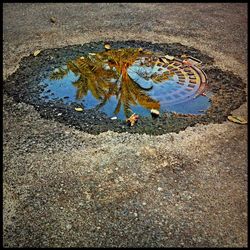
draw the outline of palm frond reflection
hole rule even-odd
[[[150,52],[142,52],[138,49],[127,48],[127,49],[110,50],[82,57],[69,61],[66,69],[60,68],[55,72],[52,73],[50,77],[53,80],[58,80],[64,78],[71,70],[76,76],[80,76],[76,81],[72,83],[76,90],[76,99],[80,100],[86,96],[89,90],[96,99],[101,101],[96,108],[102,108],[113,95],[116,98],[117,102],[113,112],[114,114],[118,114],[123,106],[124,115],[128,118],[131,114],[131,106],[139,105],[147,109],[160,109],[160,103],[148,95],[147,91],[143,90],[129,75],[127,69],[134,64],[137,59],[143,56],[148,57],[152,56]],[[153,74],[151,78],[153,82],[158,83],[169,78],[170,75],[165,73],[161,76]],[[153,65],[154,62],[150,63]]]

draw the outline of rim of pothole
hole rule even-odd
[[[226,120],[228,115],[246,101],[245,84],[240,77],[228,71],[223,71],[217,67],[213,66],[214,59],[202,53],[197,49],[183,45],[179,43],[155,43],[131,40],[129,41],[107,41],[94,42],[78,45],[71,45],[59,48],[46,49],[41,51],[37,57],[32,54],[21,59],[19,68],[5,80],[3,89],[4,93],[13,97],[15,101],[22,102],[33,105],[43,118],[53,119],[86,132],[93,134],[98,134],[110,130],[117,132],[125,132],[158,135],[170,132],[178,132],[185,129],[189,126],[193,126],[198,123],[207,124],[215,122],[220,123]],[[107,42],[115,49],[124,48],[141,48],[174,56],[179,56],[186,54],[202,61],[204,66],[203,69],[209,80],[209,88],[213,93],[211,100],[211,106],[204,115],[193,115],[177,114],[173,112],[166,112],[156,119],[149,117],[141,117],[136,125],[132,127],[128,126],[124,120],[112,120],[103,113],[95,109],[89,110],[83,109],[83,112],[76,112],[74,108],[78,105],[74,103],[66,106],[62,100],[45,102],[38,95],[44,90],[38,83],[45,74],[52,69],[61,66],[68,60],[74,59],[80,55],[84,55],[91,53],[100,52],[104,50],[103,44]]]

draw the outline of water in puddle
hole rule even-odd
[[[185,114],[201,114],[209,108],[210,104],[208,96],[198,95],[204,76],[201,75],[201,71],[196,67],[183,65],[180,61],[170,61],[160,62],[159,59],[149,52],[145,54],[133,49],[124,49],[120,50],[112,50],[94,54],[94,53],[84,57],[80,57],[55,70],[46,78],[41,80],[41,84],[45,87],[41,97],[48,101],[62,99],[66,105],[73,102],[84,106],[85,109],[97,108],[111,118],[115,116],[121,119],[127,119],[131,114],[135,113],[141,116],[150,116],[150,109],[156,109],[161,112],[172,111]]]

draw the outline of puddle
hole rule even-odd
[[[90,53],[85,56],[79,56],[72,60],[67,61],[67,64],[57,68],[50,72],[46,76],[40,83],[45,89],[39,96],[47,101],[62,100],[64,104],[76,103],[87,109],[94,109],[102,111],[109,117],[116,117],[124,120],[134,113],[144,117],[151,116],[151,109],[155,109],[161,112],[174,112],[178,113],[199,115],[204,113],[211,105],[210,100],[211,94],[206,89],[206,96],[202,95],[205,91],[204,87],[207,87],[207,78],[204,72],[200,68],[200,63],[191,58],[177,58],[151,52],[146,50],[131,48],[122,49],[113,49],[106,51],[95,53]]]
[[[214,59],[194,48],[175,43],[171,44],[161,43],[153,43],[142,41],[109,41],[111,50],[105,50],[103,41],[42,50],[37,56],[32,55],[22,58],[18,70],[8,77],[4,83],[3,88],[4,93],[12,97],[17,102],[23,102],[33,106],[39,112],[40,116],[46,119],[52,119],[64,124],[92,134],[97,134],[110,130],[118,132],[124,132],[157,135],[172,132],[178,132],[188,127],[197,124],[208,124],[212,122],[220,123],[225,121],[230,113],[246,101],[246,85],[240,77],[228,71],[224,71],[213,65]],[[125,119],[134,113],[138,114],[139,118],[135,126],[129,126]],[[151,109],[160,110],[160,116],[156,119],[151,118]],[[82,107],[82,112],[76,112],[75,107]],[[114,117],[121,119],[110,119]]]

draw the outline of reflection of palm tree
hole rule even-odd
[[[60,68],[55,69],[50,76],[50,79],[53,80],[58,80],[62,79],[69,73],[69,69],[68,68],[64,69],[62,67],[58,67]]]
[[[159,74],[155,73],[151,76],[151,80],[152,79],[154,83],[158,83],[163,82],[169,80],[169,78],[173,76],[174,74],[175,73],[168,71],[163,72],[165,73]]]
[[[61,79],[71,70],[75,75],[79,75],[79,79],[72,84],[77,88],[76,98],[80,99],[87,95],[89,89],[94,97],[102,101],[98,106],[98,108],[103,106],[111,96],[116,96],[118,101],[117,105],[114,111],[115,115],[120,112],[121,105],[123,105],[124,112],[127,118],[130,114],[130,106],[133,105],[139,104],[145,108],[150,109],[160,109],[160,103],[148,96],[145,91],[138,86],[128,75],[127,70],[135,61],[139,56],[140,53],[138,49],[131,49],[111,50],[95,54],[95,56],[82,57],[67,63],[67,69],[61,69],[57,72],[52,74],[51,79]],[[111,79],[116,80],[115,82],[111,82]],[[105,66],[109,66],[109,69],[105,68]]]
[[[80,99],[87,94],[88,90],[90,90],[92,94],[96,99],[100,99],[103,100],[105,96],[106,96],[109,89],[113,84],[109,81],[112,76],[114,76],[114,72],[110,72],[105,70],[101,67],[97,65],[93,65],[89,62],[84,61],[80,59],[79,59],[75,61],[70,61],[67,65],[69,69],[77,75],[80,75],[80,78],[75,82],[73,84],[77,89],[76,99]]]
[[[126,117],[129,117],[130,113],[130,105],[135,105],[138,103],[145,108],[150,109],[157,109],[161,108],[159,102],[153,99],[146,94],[144,90],[142,90],[128,75],[122,82],[120,91],[117,96],[118,102],[114,113],[117,114],[120,110],[121,104],[123,104],[124,112]]]
[[[88,89],[89,89],[88,84],[86,81],[86,78],[80,77],[77,81],[73,82],[73,85],[77,88],[76,97],[77,100],[81,99],[85,96],[87,95]]]

